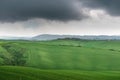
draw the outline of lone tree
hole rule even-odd
[[[3,47],[10,53],[12,57],[10,61],[11,61],[11,65],[16,66],[24,66],[26,62],[26,58],[24,54],[25,52],[26,54],[26,49],[22,47],[18,44],[14,43],[10,43],[8,44],[4,44]]]

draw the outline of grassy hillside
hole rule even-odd
[[[0,80],[120,80],[120,72],[118,71],[84,71],[68,70],[43,70],[31,68],[23,67],[0,67]]]
[[[26,50],[24,54],[26,57],[26,62],[25,66],[34,67],[42,69],[52,69],[77,70],[113,70],[120,70],[120,45],[120,41],[92,41],[74,40],[56,40],[52,41],[15,41],[2,41],[1,44],[1,51],[7,52],[5,54],[9,55],[12,53],[5,49],[8,49],[2,46],[10,44],[11,46],[10,49],[12,48],[12,49],[14,48],[15,50],[19,48],[20,47],[25,48]],[[0,63],[4,62],[3,61],[2,57],[1,59],[0,57]],[[16,44],[15,45],[11,45],[12,44]]]

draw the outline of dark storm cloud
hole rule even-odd
[[[0,0],[0,21],[4,22],[7,21],[7,22],[22,21],[35,18],[41,18],[51,20],[58,20],[63,21],[74,20],[81,19],[85,16],[81,13],[79,13],[79,12],[76,8],[74,4],[76,0]]]
[[[97,8],[102,9],[103,9],[109,13],[110,15],[115,16],[120,16],[120,0],[79,0],[84,3],[84,6],[86,6],[90,8],[94,8],[99,9]]]
[[[81,11],[80,13],[79,9],[80,11],[83,7],[87,7],[93,9],[103,9],[109,13],[110,15],[115,16],[120,16],[120,0],[79,0],[80,2],[81,3],[83,3],[83,6],[78,8],[77,6],[76,8],[76,3],[78,0],[4,0],[0,0],[0,22],[8,22],[23,21],[36,18],[41,18],[49,20],[56,20],[63,21],[76,20],[80,20],[86,18],[86,15]]]

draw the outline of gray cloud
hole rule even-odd
[[[58,20],[63,21],[76,20],[84,18],[84,15],[77,10],[74,3],[75,3],[76,0],[0,0],[0,21],[5,22],[23,21],[26,20],[36,18],[41,18],[51,20]]]
[[[120,16],[120,0],[79,0],[84,3],[84,6],[86,6],[90,8],[99,9],[97,8],[102,9],[103,9],[109,13],[110,15],[115,16]]]
[[[80,20],[86,18],[86,15],[81,11],[80,10],[85,7],[87,7],[93,9],[102,9],[108,12],[110,15],[115,16],[120,16],[120,0],[79,0],[82,4],[83,2],[82,8],[81,6],[77,7],[76,8],[76,3],[78,0],[6,0],[0,0],[0,22],[12,22],[21,21],[25,21],[30,19],[39,18],[50,20],[66,21],[75,20]]]

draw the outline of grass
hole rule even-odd
[[[120,80],[120,45],[120,41],[100,41],[80,40],[54,40],[52,41],[0,41],[0,55],[2,55],[9,59],[11,58],[10,52],[9,52],[1,45],[12,44],[16,44],[13,46],[11,45],[11,48],[17,49],[17,48],[21,47],[26,49],[27,50],[24,54],[25,57],[26,55],[26,63],[24,66],[24,67],[3,66],[4,64],[4,59],[0,58],[0,80]]]
[[[11,67],[13,66],[9,67],[8,66],[6,67],[0,67],[0,80],[120,80],[120,72],[118,71],[87,71],[71,70],[42,70],[33,68],[21,67]]]
[[[74,40],[57,40],[53,41],[17,41],[3,41],[3,43],[13,43],[18,45],[12,47],[14,48],[18,48],[16,47],[21,46],[25,48],[26,48],[27,52],[26,51],[25,56],[27,56],[27,62],[25,66],[30,67],[34,67],[42,69],[50,69],[73,70],[93,70],[120,70],[120,62],[119,64],[120,58],[120,50],[119,52],[120,46],[120,41],[92,41]],[[6,52],[7,53],[4,55],[8,55],[8,54],[5,49],[2,48],[4,47],[1,47],[4,52]]]

